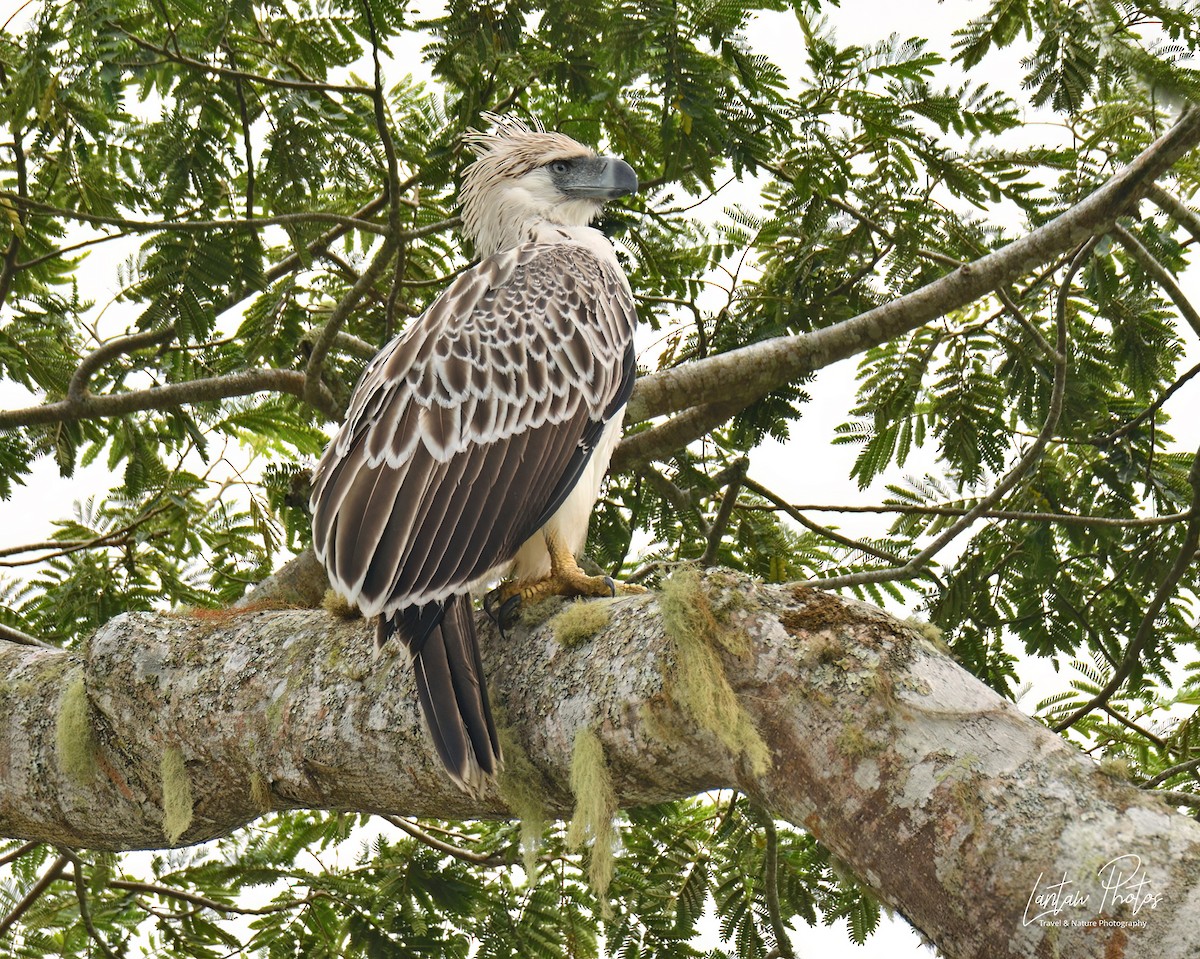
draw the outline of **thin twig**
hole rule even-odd
[[[1027,522],[1052,522],[1064,525],[1128,528],[1149,528],[1176,523],[1190,519],[1190,511],[1145,518],[1120,518],[1064,513],[1001,510],[987,510],[981,514],[982,518]],[[740,509],[751,510],[779,509],[785,511],[855,513],[892,513],[904,515],[962,516],[970,512],[968,507],[887,504],[875,505],[789,504],[781,500],[773,507],[742,505]]]
[[[326,389],[321,381],[321,372],[328,353],[341,326],[387,266],[395,250],[395,245],[390,238],[386,238],[372,261],[353,286],[344,294],[314,338],[308,361],[303,375],[305,384],[302,395],[310,402],[314,402],[321,390]]]
[[[140,526],[156,516],[171,508],[175,504],[168,502],[146,512],[121,528],[84,540],[56,542],[52,540],[38,543],[0,549],[0,567],[13,568],[39,564],[77,552],[90,549],[125,545],[130,534]],[[21,560],[5,561],[5,557],[24,552],[46,552],[46,555]],[[160,496],[151,497],[151,503]]]
[[[1108,716],[1116,721],[1121,725],[1152,742],[1160,749],[1166,748],[1166,741],[1119,713],[1106,704],[1102,709]]]
[[[0,921],[0,938],[4,935],[38,899],[46,890],[63,872],[70,861],[69,857],[65,855],[60,855],[14,907],[11,912]]]
[[[327,897],[323,891],[313,892],[310,896],[260,907],[241,907],[222,902],[172,887],[130,880],[110,879],[107,884],[113,888],[187,902],[200,907],[227,914],[248,915],[266,915],[304,906],[318,899]],[[66,873],[62,879],[74,882],[74,873]]]
[[[306,390],[304,374],[293,370],[261,369],[199,379],[143,390],[92,396],[80,402],[68,400],[26,408],[0,411],[0,428],[104,418],[153,409],[162,409],[265,392],[285,393],[307,400],[328,415],[333,415],[335,404],[332,396],[322,386],[314,401]]]
[[[458,860],[476,865],[499,865],[506,861],[505,857],[498,853],[480,853],[465,849],[437,838],[414,824],[398,816],[384,814],[382,818],[419,841]]]
[[[50,650],[56,650],[60,648],[6,624],[0,623],[0,639],[22,645],[32,646]]]
[[[0,856],[0,866],[4,866],[27,854],[43,844],[39,841],[28,841],[11,851]]]
[[[1061,359],[1053,347],[1045,338],[1039,329],[1024,313],[1013,299],[1007,290],[1001,284],[995,291],[1005,308],[1037,343],[1042,353],[1052,362],[1057,363]]]
[[[1200,769],[1200,758],[1196,758],[1171,767],[1140,784],[1140,788],[1151,789],[1165,782],[1176,775]]]
[[[369,0],[363,0],[362,5],[370,34],[374,74],[373,78],[372,99],[375,124],[385,156],[387,191],[389,202],[388,222],[390,235],[395,239],[400,236],[400,180],[397,154],[388,119],[384,91],[383,73],[377,31]],[[395,329],[397,303],[405,266],[406,258],[403,248],[396,259],[392,280],[385,304],[385,336],[390,339]]]
[[[1200,374],[1200,362],[1180,377],[1156,400],[1144,411],[1128,423],[1105,436],[1101,441],[1106,442],[1111,442],[1129,433],[1148,418],[1152,416],[1183,386],[1192,379]]]
[[[746,488],[774,504],[775,508],[785,513],[810,531],[848,548],[859,551],[885,561],[898,564],[904,562],[903,558],[889,552],[881,550],[868,543],[847,537],[821,524],[815,522],[803,515],[800,507],[793,506],[773,491],[751,479],[746,479]]]
[[[69,857],[74,866],[73,880],[81,919],[89,936],[97,945],[103,954],[110,959],[115,959],[114,955],[100,935],[93,922],[88,899],[88,890],[83,875],[83,865],[81,860],[74,854],[64,849],[63,854]]]
[[[795,955],[782,915],[779,898],[778,877],[778,833],[774,822],[769,812],[757,804],[753,807],[756,816],[763,829],[764,837],[763,890],[766,901],[768,917],[776,947],[773,951],[782,959],[794,959]]]
[[[251,124],[242,78],[235,78],[234,84],[239,108],[239,116],[242,128],[243,149],[245,154],[246,172],[245,217],[250,218],[254,217],[255,199],[255,170],[250,128]],[[231,48],[226,48],[232,62],[236,62],[235,55]]]
[[[16,266],[17,271],[30,268],[52,259],[64,256],[90,246],[98,245],[112,240],[125,238],[128,234],[121,232],[102,234],[102,235],[54,249],[48,252],[28,260],[20,261]]]
[[[1183,201],[1155,182],[1146,192],[1146,197],[1158,206],[1191,234],[1194,239],[1200,242],[1200,216]]]
[[[1172,791],[1163,790],[1154,792],[1171,805],[1182,806],[1186,806],[1193,808],[1200,809],[1200,794],[1187,793],[1179,791]]]
[[[21,231],[13,229],[8,248],[4,251],[2,267],[0,265],[0,308],[6,303],[10,291],[13,278],[18,268],[17,260],[21,246]],[[28,178],[22,131],[18,121],[19,111],[13,117],[10,125],[13,136],[14,165],[17,177],[17,189],[21,198],[28,199]],[[7,72],[0,63],[0,87],[7,88],[9,82]],[[24,227],[27,220],[27,213],[23,209],[18,211],[18,222]]]
[[[171,61],[219,76],[251,82],[271,87],[332,93],[371,95],[371,88],[362,86],[302,80],[294,80],[251,73],[200,61],[166,47],[161,47],[147,41],[118,25],[119,31],[141,48],[167,58]]]
[[[97,225],[112,226],[131,233],[162,232],[195,232],[225,230],[256,231],[268,226],[313,223],[327,223],[381,235],[387,232],[386,225],[331,212],[313,211],[278,214],[272,216],[237,218],[225,220],[168,220],[146,221],[90,213],[63,208],[25,198],[7,191],[0,191],[0,199],[7,199],[20,208],[43,214]]]
[[[734,511],[740,490],[745,482],[749,464],[748,458],[742,457],[732,464],[725,493],[717,513],[708,531],[706,548],[699,561],[702,567],[707,567],[716,562],[722,540]]]
[[[83,403],[88,397],[88,383],[92,375],[111,359],[168,342],[177,335],[174,326],[116,338],[103,344],[83,359],[72,376],[67,391],[68,402]]]

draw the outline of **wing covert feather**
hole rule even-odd
[[[617,267],[578,243],[528,243],[489,258],[461,275],[429,309],[368,364],[351,400],[346,421],[315,471],[313,501],[314,548],[329,569],[334,586],[370,614],[438,600],[463,589],[509,559],[574,485],[591,451],[587,441],[627,398],[633,375],[631,342],[636,315],[629,287]]]

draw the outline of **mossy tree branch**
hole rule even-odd
[[[679,578],[661,605],[654,595],[617,600],[595,637],[566,648],[554,640],[554,618],[501,640],[482,622],[486,671],[507,728],[548,815],[567,818],[577,806],[571,787],[573,746],[583,730],[597,738],[616,803],[630,807],[729,786],[751,794],[774,817],[802,826],[821,840],[888,904],[898,909],[950,956],[1034,956],[1054,945],[1062,955],[1093,955],[1119,941],[1125,957],[1191,958],[1200,948],[1195,912],[1200,890],[1200,824],[1171,810],[1159,797],[1120,781],[973,678],[913,629],[870,607],[797,586],[763,586],[731,573]],[[403,815],[472,818],[511,816],[497,788],[470,798],[443,776],[420,722],[404,656],[371,657],[371,625],[315,610],[241,611],[203,615],[129,614],[103,627],[78,653],[12,645],[0,648],[0,834],[113,850],[163,846],[165,829],[187,843],[225,834],[270,809],[315,807]],[[1080,892],[1097,885],[1097,869],[1116,857],[1138,855],[1146,888],[1162,900],[1141,910],[1145,930],[1096,925],[1050,929],[1028,920],[1027,905],[1042,876],[1069,876]],[[722,717],[723,699],[703,704],[693,696],[696,644],[713,653],[703,668],[718,669],[753,737],[730,745],[736,717]],[[1089,905],[1071,910],[1073,921],[1123,915],[1097,891]],[[91,733],[59,736],[63,712],[77,725],[82,688]]]

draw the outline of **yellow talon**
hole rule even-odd
[[[551,563],[550,575],[539,580],[503,583],[498,589],[495,605],[501,607],[518,595],[523,604],[533,604],[551,596],[562,596],[611,597],[620,594],[635,594],[647,592],[645,588],[639,585],[619,582],[606,575],[589,576],[581,569],[571,551],[565,548],[557,538],[547,533],[545,539]]]

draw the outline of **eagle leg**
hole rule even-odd
[[[589,575],[581,569],[572,553],[555,534],[545,532],[545,540],[551,566],[550,574],[542,579],[504,582],[485,598],[485,606],[497,610],[497,615],[488,614],[502,627],[512,625],[519,605],[537,603],[552,596],[577,597],[614,597],[620,594],[645,593],[645,588],[637,585],[619,582],[606,575]]]

